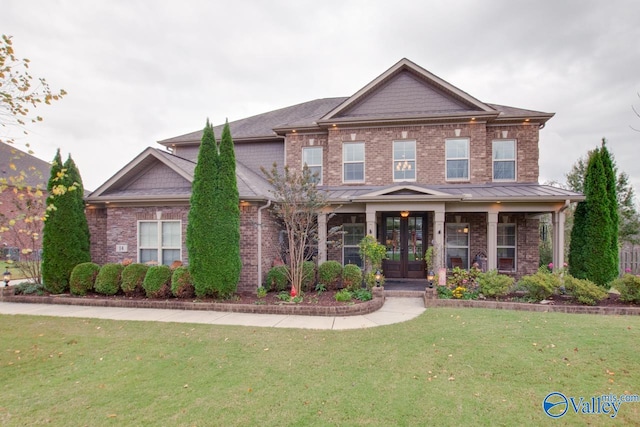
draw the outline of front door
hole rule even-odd
[[[425,278],[425,270],[424,255],[425,249],[424,245],[426,233],[425,227],[426,221],[424,214],[410,214],[406,216],[395,214],[383,215],[383,234],[387,251],[387,258],[383,263],[383,274],[388,278]]]

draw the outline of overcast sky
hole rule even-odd
[[[0,9],[0,33],[12,35],[16,54],[30,59],[32,75],[46,78],[52,88],[67,90],[69,96],[49,107],[37,108],[45,121],[30,128],[30,136],[17,140],[18,148],[29,142],[39,157],[50,162],[59,146],[64,159],[70,153],[78,165],[87,189],[95,189],[148,146],[162,148],[156,141],[203,129],[207,116],[215,125],[318,98],[351,95],[405,57],[482,101],[557,114],[540,133],[540,181],[562,181],[574,162],[606,137],[620,169],[630,174],[637,196],[640,192],[640,134],[629,127],[640,129],[640,119],[633,113],[632,104],[640,111],[640,1],[519,1],[511,0],[455,1],[298,0],[286,1],[147,0],[4,0]]]

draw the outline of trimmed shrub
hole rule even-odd
[[[115,295],[120,290],[121,280],[121,276],[124,266],[119,263],[110,263],[102,266],[96,278],[94,286],[94,290],[98,293],[105,295]]]
[[[575,278],[569,275],[567,275],[564,279],[565,290],[579,301],[580,303],[588,305],[596,305],[597,302],[607,297],[608,293],[603,288],[588,280]]]
[[[353,298],[357,299],[361,301],[368,301],[372,299],[373,298],[372,294],[370,290],[366,289],[359,288],[352,291]]]
[[[82,296],[87,294],[87,292],[93,289],[96,278],[100,270],[100,266],[98,264],[91,262],[77,264],[72,271],[70,278],[70,294]]]
[[[130,296],[136,294],[141,294],[144,292],[142,285],[149,266],[144,264],[133,263],[125,266],[122,272],[122,279],[121,288],[126,295]]]
[[[536,301],[541,301],[552,295],[559,290],[561,284],[558,276],[541,271],[539,271],[532,275],[525,276],[520,279],[517,284],[518,288],[527,291],[530,298]]]
[[[318,268],[318,279],[319,283],[325,286],[328,290],[337,288],[338,282],[342,274],[342,266],[339,262],[332,260],[322,263]]]
[[[620,292],[620,300],[625,302],[640,303],[640,277],[630,274],[626,274],[621,277],[615,280],[611,283],[611,286]]]
[[[271,290],[275,289],[276,291],[280,292],[286,289],[289,281],[288,267],[284,265],[279,265],[271,268],[267,275],[265,287],[267,290]]]
[[[488,297],[497,297],[506,295],[515,283],[515,279],[506,275],[499,274],[497,270],[493,270],[479,274],[477,281],[478,281],[479,291],[484,295]]]
[[[170,284],[172,273],[170,267],[166,265],[155,265],[157,266],[152,266],[148,269],[143,282],[143,287],[146,293],[146,296],[150,298],[164,298],[170,295],[171,291]]]
[[[303,271],[302,284],[301,282],[302,287],[302,291],[305,292],[312,290],[315,286],[315,278],[316,274],[315,263],[312,261],[303,261]]]
[[[352,293],[346,288],[339,291],[335,294],[335,297],[336,301],[343,302],[347,302],[352,300]]]
[[[171,291],[174,296],[180,298],[193,298],[195,295],[195,290],[191,276],[189,271],[186,266],[178,266],[173,272],[171,279]]]
[[[358,265],[352,264],[348,264],[343,267],[342,273],[342,282],[344,287],[352,291],[361,288],[362,282],[362,271]]]

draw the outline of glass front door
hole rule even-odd
[[[398,215],[389,215],[384,217],[383,228],[384,241],[387,251],[387,258],[383,264],[384,275],[388,278],[425,278],[424,254],[425,250],[424,244],[426,235],[424,227],[426,223],[424,214],[413,214],[405,217]]]

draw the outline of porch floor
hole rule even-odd
[[[419,291],[424,292],[428,284],[427,279],[385,279],[384,287],[386,291]]]

